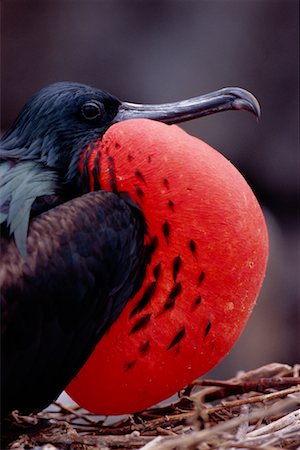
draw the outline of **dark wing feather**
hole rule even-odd
[[[144,241],[145,226],[139,212],[114,194],[103,191],[90,193],[60,205],[32,220],[27,241],[28,258],[26,263],[21,257],[12,239],[1,238],[1,264],[0,268],[2,313],[2,401],[4,414],[13,409],[26,413],[45,407],[58,396],[85,362],[98,341],[119,314],[130,297],[134,295],[143,277],[146,260]]]

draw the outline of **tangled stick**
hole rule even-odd
[[[46,410],[34,416],[25,417],[14,414],[14,420],[20,423],[28,421],[32,424],[44,420],[50,420],[50,426],[32,434],[25,433],[9,445],[9,449],[33,449],[51,443],[51,449],[70,449],[74,450],[95,449],[115,449],[170,450],[175,448],[179,450],[195,449],[246,448],[254,450],[274,450],[279,448],[296,449],[300,444],[300,410],[296,408],[300,403],[300,389],[299,366],[292,367],[274,363],[243,374],[226,381],[199,380],[180,392],[178,401],[165,406],[150,409],[124,418],[110,425],[105,425],[105,418],[94,415],[76,406],[68,406],[57,403],[53,405],[56,409]]]

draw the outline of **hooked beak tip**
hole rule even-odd
[[[247,111],[255,115],[257,119],[257,121],[260,119],[261,115],[261,110],[260,105],[258,101],[255,96],[248,91],[245,90],[240,88],[234,88],[231,90],[231,94],[235,96],[235,97],[233,101],[233,106],[235,110],[242,110]]]

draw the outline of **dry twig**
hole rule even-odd
[[[300,444],[300,410],[295,408],[300,402],[300,387],[299,368],[275,363],[240,375],[227,381],[218,381],[206,380],[198,381],[187,387],[181,394],[178,401],[166,406],[150,409],[127,417],[111,425],[106,425],[97,417],[77,407],[70,407],[56,403],[57,411],[46,411],[30,417],[22,417],[15,413],[13,419],[16,424],[37,424],[41,421],[50,420],[51,426],[30,434],[24,434],[10,444],[10,449],[34,449],[46,444],[53,445],[48,449],[73,450],[100,450],[121,449],[166,450],[175,448],[179,450],[198,449],[202,450],[246,448],[254,450],[274,450],[279,448],[296,449]]]

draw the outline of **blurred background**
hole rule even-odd
[[[230,112],[204,118],[182,125],[188,132],[204,140],[224,154],[239,169],[253,189],[265,212],[270,234],[270,258],[266,279],[258,303],[243,335],[231,353],[210,375],[222,378],[234,375],[237,370],[254,368],[273,361],[292,363],[300,362],[300,321],[299,152],[299,2],[295,0],[142,0],[46,0],[40,1],[18,0],[2,0],[1,93],[1,132],[8,128],[25,102],[38,90],[48,83],[65,80],[77,81],[108,90],[123,100],[146,103],[166,102],[187,98],[228,86],[239,86],[254,92],[262,105],[262,119],[258,122],[248,114]]]

